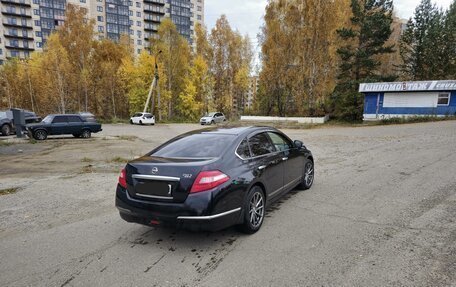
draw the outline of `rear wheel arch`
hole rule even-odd
[[[249,189],[249,191],[252,189],[256,186],[260,187],[262,190],[266,201],[266,203],[268,199],[267,196],[266,189],[263,183],[261,182],[257,182],[253,184]]]

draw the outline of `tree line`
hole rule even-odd
[[[252,73],[253,51],[250,39],[231,28],[226,17],[222,15],[211,32],[201,25],[196,26],[194,46],[190,45],[178,32],[170,19],[165,19],[159,27],[157,38],[150,39],[150,48],[134,58],[129,36],[122,37],[118,43],[105,39],[100,41],[94,40],[94,22],[87,19],[84,11],[68,4],[65,23],[48,38],[42,53],[35,53],[27,60],[10,59],[0,69],[0,108],[19,107],[33,110],[39,114],[90,111],[103,119],[124,118],[135,112],[143,110],[154,73],[154,65],[158,62],[159,92],[153,94],[150,110],[164,120],[195,120],[205,112],[218,110],[234,118],[243,112]],[[297,116],[317,116],[328,114],[344,120],[355,121],[362,119],[363,95],[358,92],[359,82],[456,79],[456,5],[454,0],[447,10],[438,9],[430,0],[422,0],[404,29],[404,23],[396,16],[392,0],[269,0],[259,38],[261,49],[260,57],[259,88],[252,112],[262,115]]]
[[[260,37],[262,44],[260,82],[260,89],[256,109],[259,114],[286,116],[316,116],[328,114],[343,120],[357,121],[362,119],[363,107],[363,95],[358,92],[359,84],[363,82],[452,79],[456,79],[456,30],[455,1],[445,12],[432,4],[430,0],[422,0],[403,31],[401,20],[395,15],[393,0],[345,0],[335,1],[313,0],[270,0],[266,8],[265,22]]]
[[[195,47],[190,46],[187,40],[181,36],[170,19],[164,19],[158,30],[158,37],[150,40],[151,48],[134,57],[129,37],[124,35],[117,44],[109,39],[95,40],[93,21],[87,19],[85,11],[69,3],[66,10],[66,20],[62,26],[49,36],[42,52],[33,53],[29,59],[21,60],[13,58],[0,67],[0,108],[18,107],[31,110],[43,116],[50,113],[68,113],[89,111],[103,119],[127,118],[133,113],[143,110],[154,74],[156,62],[158,66],[160,99],[155,91],[149,110],[153,109],[154,114],[160,114],[163,120],[194,120],[207,111],[218,110],[234,116],[238,112],[232,106],[247,92],[253,54],[249,38],[232,29],[225,16],[221,16],[213,29],[209,33],[202,25],[197,25],[196,32]]]

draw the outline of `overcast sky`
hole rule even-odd
[[[256,34],[257,35],[261,26],[267,0],[205,0],[205,22],[209,29],[212,29],[217,19],[222,14],[226,14],[233,29],[238,29],[243,34],[248,34],[252,40],[253,46],[255,47],[257,40]],[[420,2],[420,0],[395,0],[394,2],[398,15],[402,18],[407,19],[412,16],[416,7]],[[446,8],[449,6],[452,0],[433,0],[437,5]]]

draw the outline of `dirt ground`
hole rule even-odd
[[[118,174],[126,161],[144,154],[165,141],[181,133],[201,127],[197,125],[183,124],[147,126],[104,125],[102,132],[87,140],[68,137],[54,137],[44,142],[30,143],[12,138],[0,138],[0,286],[335,286],[456,286],[456,120],[432,123],[351,128],[323,128],[304,130],[282,130],[293,139],[301,139],[314,154],[316,161],[316,180],[312,189],[305,191],[295,190],[271,207],[261,230],[252,236],[243,235],[233,228],[215,233],[194,233],[178,230],[158,229],[127,223],[121,220],[113,203]]]

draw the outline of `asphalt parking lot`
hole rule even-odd
[[[180,230],[158,229],[127,223],[121,220],[114,206],[115,188],[119,171],[126,161],[149,151],[154,147],[180,133],[201,127],[187,124],[146,126],[104,125],[103,132],[88,140],[56,137],[44,142],[6,144],[0,139],[0,190],[10,190],[9,194],[0,195],[0,286],[392,286],[456,286],[456,121],[445,122],[352,128],[335,127],[304,130],[283,130],[293,139],[301,139],[314,154],[316,161],[316,178],[312,189],[305,191],[295,190],[269,209],[262,230],[248,237],[233,228],[215,233],[194,233]]]

